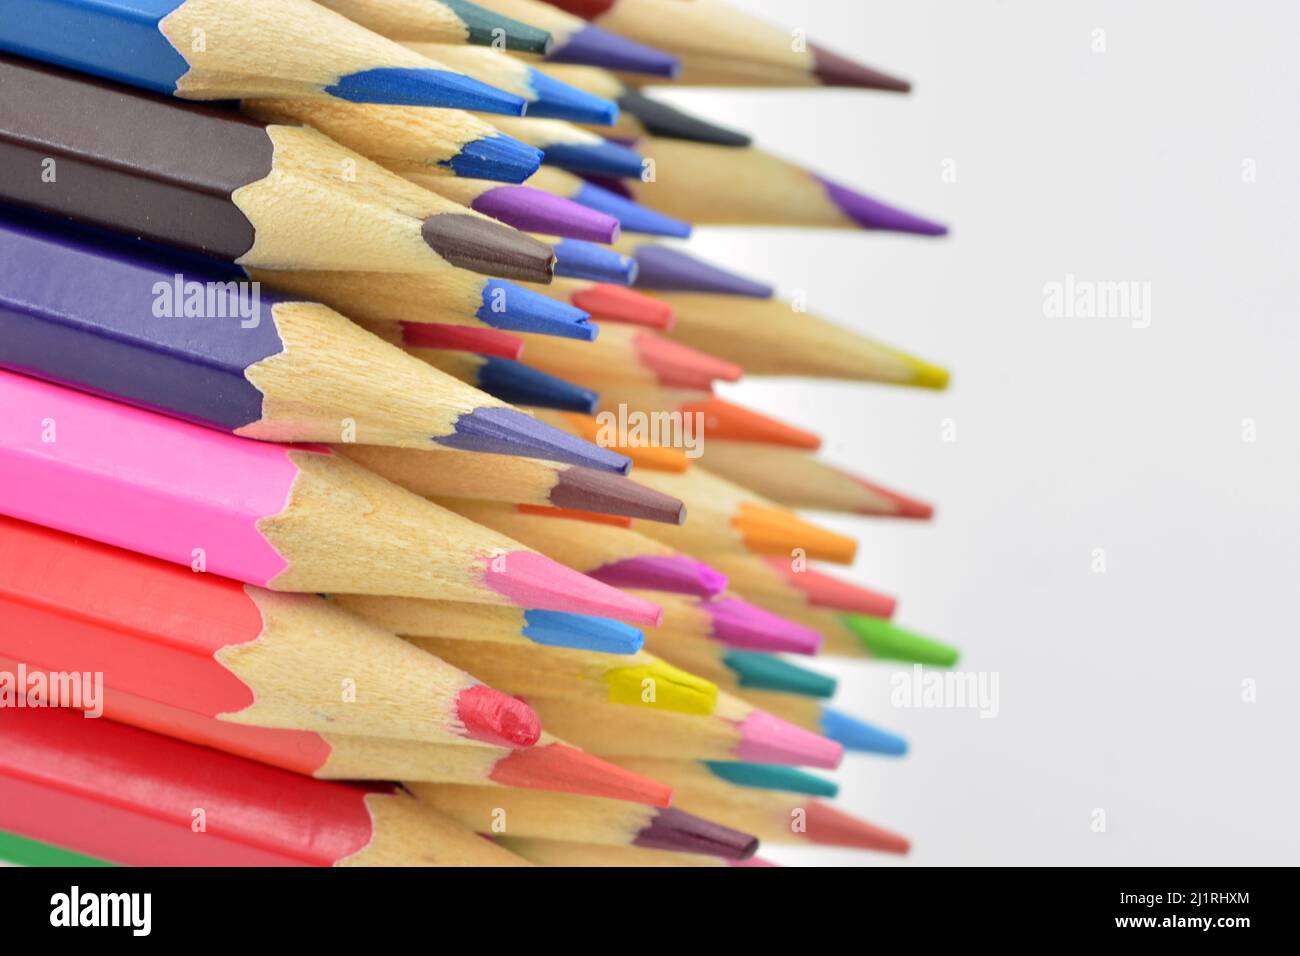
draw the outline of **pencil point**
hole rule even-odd
[[[513,751],[497,763],[490,776],[493,782],[506,787],[523,787],[594,796],[667,808],[673,792],[669,787],[616,766],[569,745],[556,742]]]
[[[475,140],[464,145],[458,154],[442,164],[449,168],[459,177],[519,184],[534,174],[541,165],[544,153],[534,147],[501,133]]]
[[[599,143],[555,143],[545,147],[543,162],[572,172],[616,179],[623,178],[639,179],[642,174],[644,160],[640,154],[631,149],[610,141],[603,141]]]
[[[442,4],[450,8],[466,27],[468,43],[496,48],[503,40],[506,50],[541,55],[547,54],[553,48],[553,36],[548,32],[511,18],[497,14],[493,11],[466,0],[441,0]]]
[[[476,211],[520,230],[607,243],[614,241],[618,237],[620,226],[615,218],[546,192],[526,186],[510,185],[486,190],[473,199],[470,205]]]
[[[551,283],[554,269],[554,253],[546,244],[512,228],[480,216],[456,213],[436,213],[423,221],[420,233],[428,246],[451,265],[492,276],[542,283]]]
[[[624,477],[583,468],[570,468],[559,472],[556,481],[549,494],[549,500],[555,507],[624,516],[671,524],[682,524],[686,508],[680,500]]]
[[[562,239],[554,244],[555,272],[557,276],[626,285],[631,285],[637,274],[636,260],[613,249],[574,239]]]
[[[685,113],[665,103],[648,98],[638,91],[628,90],[619,98],[619,107],[636,118],[649,134],[662,137],[729,147],[748,147],[753,140],[748,135],[716,125]]]
[[[596,283],[571,295],[570,300],[574,305],[590,314],[595,320],[642,326],[663,330],[671,329],[674,314],[672,305],[627,288],[609,283]]]
[[[885,619],[893,615],[897,602],[894,597],[839,579],[811,568],[800,571],[793,570],[789,556],[768,556],[760,559],[806,596],[807,603],[814,606],[856,612]]]
[[[620,621],[589,615],[530,609],[524,612],[525,625],[523,629],[524,636],[541,645],[621,655],[633,654],[643,646],[644,638],[641,631]]]
[[[485,685],[478,684],[460,692],[458,696],[458,715],[466,730],[465,736],[497,746],[512,748],[527,748],[536,743],[540,735],[540,720],[535,712],[524,702]]]
[[[599,330],[589,322],[589,315],[580,309],[548,296],[503,280],[489,279],[484,285],[481,305],[475,317],[496,329],[541,334],[593,342]]]
[[[526,102],[523,98],[455,72],[433,68],[376,68],[342,76],[335,84],[325,88],[324,92],[349,102],[460,109],[514,116],[524,116]]]
[[[791,693],[809,697],[830,698],[834,694],[837,683],[835,678],[801,668],[769,653],[730,650],[723,657],[721,662],[737,675],[740,687]]]
[[[649,665],[613,668],[604,674],[609,690],[609,702],[619,704],[650,707],[656,709],[694,715],[708,715],[713,713],[717,704],[718,688],[711,682],[662,661],[655,661]]]
[[[858,819],[820,801],[809,801],[804,808],[806,815],[806,838],[811,843],[863,849],[902,854],[909,853],[910,841],[901,835]]]
[[[704,765],[716,776],[738,786],[758,789],[773,790],[830,798],[836,797],[840,787],[836,782],[812,775],[798,768],[773,764],[765,764],[723,761],[703,761]]]
[[[817,653],[823,639],[820,633],[795,622],[779,617],[741,599],[728,597],[716,600],[699,602],[696,606],[709,615],[712,621],[712,637],[732,647],[743,650],[785,652],[809,655]]]
[[[866,752],[897,756],[906,754],[908,747],[907,741],[900,736],[876,727],[850,715],[826,706],[822,712],[820,728],[824,735],[843,744],[848,751]]]
[[[801,549],[809,558],[847,564],[853,561],[857,547],[857,540],[804,520],[790,510],[742,502],[732,523],[744,540],[746,547],[756,554],[790,554],[796,548]]]
[[[594,412],[599,396],[593,391],[531,367],[521,362],[489,356],[480,356],[484,360],[478,371],[478,386],[493,396],[510,403],[586,413]]]
[[[883,619],[854,614],[846,614],[843,618],[845,624],[859,638],[863,645],[872,656],[881,659],[946,667],[955,665],[960,653],[954,648],[913,633]]]
[[[659,606],[601,583],[537,553],[523,550],[504,553],[488,559],[485,571],[487,585],[519,607],[607,617],[632,624],[656,626],[663,615]]]
[[[947,369],[912,356],[906,356],[907,363],[912,368],[912,378],[906,383],[914,386],[938,390],[946,389],[950,380],[950,374]]]
[[[654,372],[659,385],[710,391],[715,380],[733,382],[740,379],[742,370],[740,366],[681,344],[652,332],[635,335],[633,343],[641,367]]]
[[[680,70],[680,61],[672,55],[594,26],[586,25],[576,31],[562,44],[558,45],[546,59],[551,62],[594,66],[618,72],[626,72],[674,78]]]
[[[929,520],[935,511],[932,505],[858,477],[850,476],[857,483],[863,486],[874,496],[884,499],[887,505],[880,507],[873,506],[871,510],[863,509],[863,513],[883,516],[921,520]],[[888,611],[881,612],[874,610],[854,607],[847,610],[860,610],[866,614],[888,618],[892,612],[892,604]]]
[[[591,94],[539,71],[529,68],[529,83],[537,97],[529,104],[528,115],[532,117],[557,119],[580,123],[609,126],[615,123],[619,114],[619,107],[616,103]]]
[[[837,742],[790,723],[761,710],[755,710],[739,724],[741,739],[735,752],[742,761],[791,765],[803,765],[834,769],[841,763],[844,748]]]
[[[591,576],[615,587],[657,591],[709,598],[725,590],[728,581],[725,575],[703,563],[681,555],[644,555],[606,564],[590,572]]]
[[[477,352],[509,359],[518,359],[523,350],[524,339],[497,330],[467,326],[401,321],[403,343],[405,347]]]
[[[639,246],[634,254],[638,262],[639,270],[636,285],[641,288],[662,291],[694,292],[762,298],[771,298],[775,292],[771,286],[751,280],[713,265],[695,257],[666,246],[648,243]]]
[[[781,445],[812,450],[820,449],[821,439],[815,434],[720,398],[715,397],[685,404],[679,409],[683,412],[701,412],[704,416],[704,425],[707,437]]]
[[[668,806],[658,811],[647,826],[634,839],[632,845],[645,848],[707,855],[732,860],[747,860],[756,852],[759,843],[758,838]]]
[[[911,86],[910,82],[856,62],[812,43],[808,43],[807,47],[813,58],[813,72],[823,86],[848,87],[905,93],[910,92]]]
[[[631,461],[625,456],[599,447],[539,421],[532,416],[511,408],[497,407],[479,407],[457,419],[454,433],[433,440],[439,444],[461,450],[539,458],[624,474],[630,470]]]
[[[666,215],[641,204],[629,198],[590,182],[584,182],[576,194],[570,197],[573,201],[613,216],[618,219],[624,232],[683,238],[689,237],[693,229],[690,224]]]
[[[886,231],[936,237],[946,235],[948,231],[946,226],[909,213],[853,190],[818,176],[813,176],[825,189],[828,198],[850,219],[863,229]]]

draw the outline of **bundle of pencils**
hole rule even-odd
[[[799,512],[929,520],[931,504],[823,461],[815,433],[721,398],[715,383],[773,375],[944,389],[945,369],[778,299],[773,284],[701,258],[682,243],[697,225],[772,225],[941,236],[947,229],[762,150],[745,133],[654,99],[651,83],[908,91],[910,84],[711,0],[10,0],[0,6],[0,604],[0,857],[34,865],[760,866],[759,841],[903,854],[909,839],[834,805],[838,784],[799,768],[837,769],[847,753],[900,757],[908,742],[862,718],[812,656],[950,667],[957,651],[893,622],[895,598],[823,570],[817,562],[851,564],[858,541]]]

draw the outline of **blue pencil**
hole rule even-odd
[[[580,240],[564,239],[554,242],[553,247],[556,258],[554,272],[556,276],[629,286],[637,277],[638,267],[635,259],[612,248]]]
[[[336,98],[348,101],[465,109],[518,116],[525,111],[525,99],[465,76],[374,33],[308,0],[5,0],[0,5],[0,50],[151,90],[191,99],[237,99],[260,96]]]

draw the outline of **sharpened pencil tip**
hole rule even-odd
[[[668,53],[636,42],[595,26],[586,25],[571,34],[565,42],[557,44],[546,60],[551,62],[595,66],[614,71],[669,77],[675,77],[680,70],[680,60]]]
[[[740,760],[758,763],[770,763],[836,769],[842,760],[844,747],[839,743],[778,718],[764,711],[754,710],[739,725],[741,739],[734,752]]]
[[[707,437],[782,445],[816,451],[821,445],[821,439],[815,434],[717,397],[683,404],[679,410],[683,412],[701,412],[704,416],[704,425]]]
[[[341,76],[335,84],[325,88],[324,92],[349,102],[459,109],[516,116],[524,115],[526,102],[523,98],[455,72],[433,68],[375,68]]]
[[[824,189],[828,197],[846,217],[863,229],[895,232],[935,237],[947,235],[948,230],[946,226],[912,214],[821,177],[814,176]]]
[[[589,615],[530,609],[524,612],[525,625],[522,634],[538,644],[604,653],[626,655],[635,653],[643,647],[644,637],[641,631],[620,621]]]
[[[874,753],[900,757],[908,752],[908,744],[904,738],[830,707],[825,707],[822,712],[820,728],[824,735],[843,744],[848,751]]]
[[[636,284],[639,288],[663,291],[695,292],[771,299],[775,291],[771,286],[754,281],[667,246],[647,243],[638,247],[634,254],[640,267]]]
[[[625,286],[632,284],[637,274],[636,260],[613,249],[580,240],[563,239],[553,245],[555,260],[555,275],[564,277],[614,283]]]
[[[468,43],[496,48],[503,42],[506,50],[541,55],[549,53],[553,47],[553,37],[549,32],[511,18],[500,15],[480,5],[464,0],[441,0],[442,5],[450,8],[466,28]]]
[[[674,808],[670,807],[658,811],[647,826],[638,833],[632,844],[642,848],[701,854],[732,860],[744,860],[752,857],[758,848],[759,840],[753,836]]]
[[[901,854],[910,852],[910,841],[905,837],[847,814],[830,805],[815,801],[807,801],[805,838],[812,843],[856,848]]]
[[[655,661],[649,665],[611,668],[603,675],[609,689],[609,702],[633,706],[646,706],[656,709],[699,716],[712,714],[717,706],[718,687],[710,681],[661,661]],[[653,688],[653,694],[647,694],[647,688]]]
[[[617,219],[588,207],[531,187],[515,185],[508,185],[485,190],[472,200],[471,207],[476,211],[520,230],[603,243],[613,242],[619,234],[620,226]]]
[[[839,785],[834,781],[822,778],[793,767],[773,764],[764,764],[727,761],[704,761],[703,763],[715,776],[741,787],[796,793],[829,798],[835,797],[839,791]]]
[[[541,334],[593,342],[599,329],[590,322],[588,313],[552,297],[502,280],[490,279],[484,284],[480,308],[476,312],[476,318],[495,329]]]
[[[813,58],[813,73],[824,86],[861,88],[903,93],[911,92],[910,82],[849,59],[813,43],[808,43],[807,47]]]
[[[875,658],[946,667],[955,665],[960,653],[954,648],[909,631],[883,619],[854,614],[847,614],[842,618],[847,627],[856,634],[868,652]]]
[[[830,698],[834,694],[837,683],[835,678],[798,667],[772,654],[757,652],[730,650],[722,658],[722,663],[737,675],[739,686],[821,698]]]
[[[672,106],[647,97],[638,91],[628,90],[619,98],[619,104],[624,111],[636,118],[647,133],[655,136],[729,147],[748,147],[752,141],[748,135],[713,124],[685,113]]]
[[[458,715],[466,730],[465,736],[497,746],[512,748],[530,748],[540,738],[541,728],[539,716],[524,702],[485,685],[479,684],[459,692],[458,699]]]
[[[702,601],[696,606],[709,615],[712,621],[712,637],[734,648],[746,650],[795,653],[809,655],[817,653],[823,639],[820,633],[795,622],[780,617],[741,599],[729,597],[711,601]]]
[[[483,406],[457,419],[453,434],[434,439],[438,444],[462,450],[540,458],[622,474],[630,471],[631,461],[627,457],[592,444],[537,420],[532,416],[511,408]]]
[[[549,246],[519,231],[481,216],[455,213],[437,213],[424,220],[421,226],[421,234],[426,244],[451,265],[492,276],[542,283],[551,283],[554,269],[554,254]]]
[[[662,213],[594,183],[586,182],[579,189],[577,193],[570,197],[573,201],[613,216],[618,219],[624,232],[680,238],[688,238],[693,230],[690,224]]]
[[[529,69],[529,83],[537,97],[529,104],[529,115],[533,117],[558,119],[579,123],[608,126],[615,124],[619,114],[618,104],[594,95],[539,71]]]
[[[656,626],[662,617],[662,609],[651,602],[608,586],[534,552],[520,550],[497,555],[487,560],[484,574],[487,585],[520,607],[608,617],[630,624]]]
[[[543,152],[534,147],[501,133],[466,143],[456,155],[442,164],[451,170],[459,177],[517,184],[532,176],[542,164]]]
[[[660,385],[708,391],[712,389],[715,380],[734,382],[740,379],[742,370],[740,366],[651,332],[636,334],[633,341],[638,360],[642,367],[654,373]]]
[[[514,751],[497,763],[490,776],[493,782],[506,787],[522,787],[594,796],[667,808],[672,796],[671,788],[650,779],[623,769],[566,744],[556,742]]]
[[[796,548],[801,549],[810,558],[844,564],[852,563],[857,547],[856,539],[806,521],[789,509],[758,505],[747,501],[740,504],[732,521],[733,528],[743,537],[746,547],[755,554],[790,554]]]
[[[725,575],[707,565],[683,555],[644,555],[608,563],[590,572],[591,576],[615,587],[667,592],[705,598],[712,597],[724,591],[728,583]]]
[[[618,515],[671,524],[680,524],[684,518],[685,506],[680,500],[624,477],[583,468],[569,468],[558,473],[556,482],[549,492],[549,503],[559,508]]]
[[[840,579],[811,568],[797,571],[792,568],[788,556],[770,556],[760,559],[804,594],[808,604],[819,607],[851,611],[872,616],[886,618],[892,616],[897,604],[897,598]]]
[[[644,159],[638,152],[616,143],[605,141],[598,143],[554,143],[543,148],[543,163],[576,173],[616,179],[625,178],[638,178],[642,175]]]
[[[596,392],[517,361],[489,356],[480,356],[484,363],[477,370],[478,386],[493,396],[510,403],[585,413],[594,412],[599,398]]]
[[[643,326],[667,331],[673,326],[674,309],[667,303],[627,288],[609,283],[597,283],[570,294],[570,299],[573,304],[589,313],[596,320]]]

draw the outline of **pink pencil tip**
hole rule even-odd
[[[854,480],[872,494],[884,499],[893,507],[889,510],[865,509],[863,513],[876,515],[923,520],[931,519],[935,511],[931,504],[855,476]]]
[[[490,588],[508,599],[517,607],[608,617],[631,624],[657,626],[662,618],[662,610],[657,604],[623,592],[539,554],[529,551],[513,551],[491,557],[486,561],[485,580]]]
[[[539,738],[541,729],[539,716],[524,702],[485,685],[477,684],[460,692],[457,699],[458,715],[466,729],[465,736],[500,747],[517,748],[531,747]]]
[[[770,556],[763,559],[773,570],[782,575],[796,588],[802,592],[808,604],[813,606],[854,612],[876,617],[891,618],[897,607],[897,599],[893,596],[842,580],[814,569],[794,570],[789,559],[783,556]]]
[[[793,621],[778,616],[738,598],[724,598],[713,601],[701,601],[697,606],[711,616],[713,623],[713,638],[739,649],[759,651],[784,652],[812,655],[818,653],[823,637],[819,632]]]
[[[818,767],[832,770],[839,766],[845,749],[839,743],[778,718],[764,711],[755,710],[739,724],[741,739],[734,752],[739,761]]]

